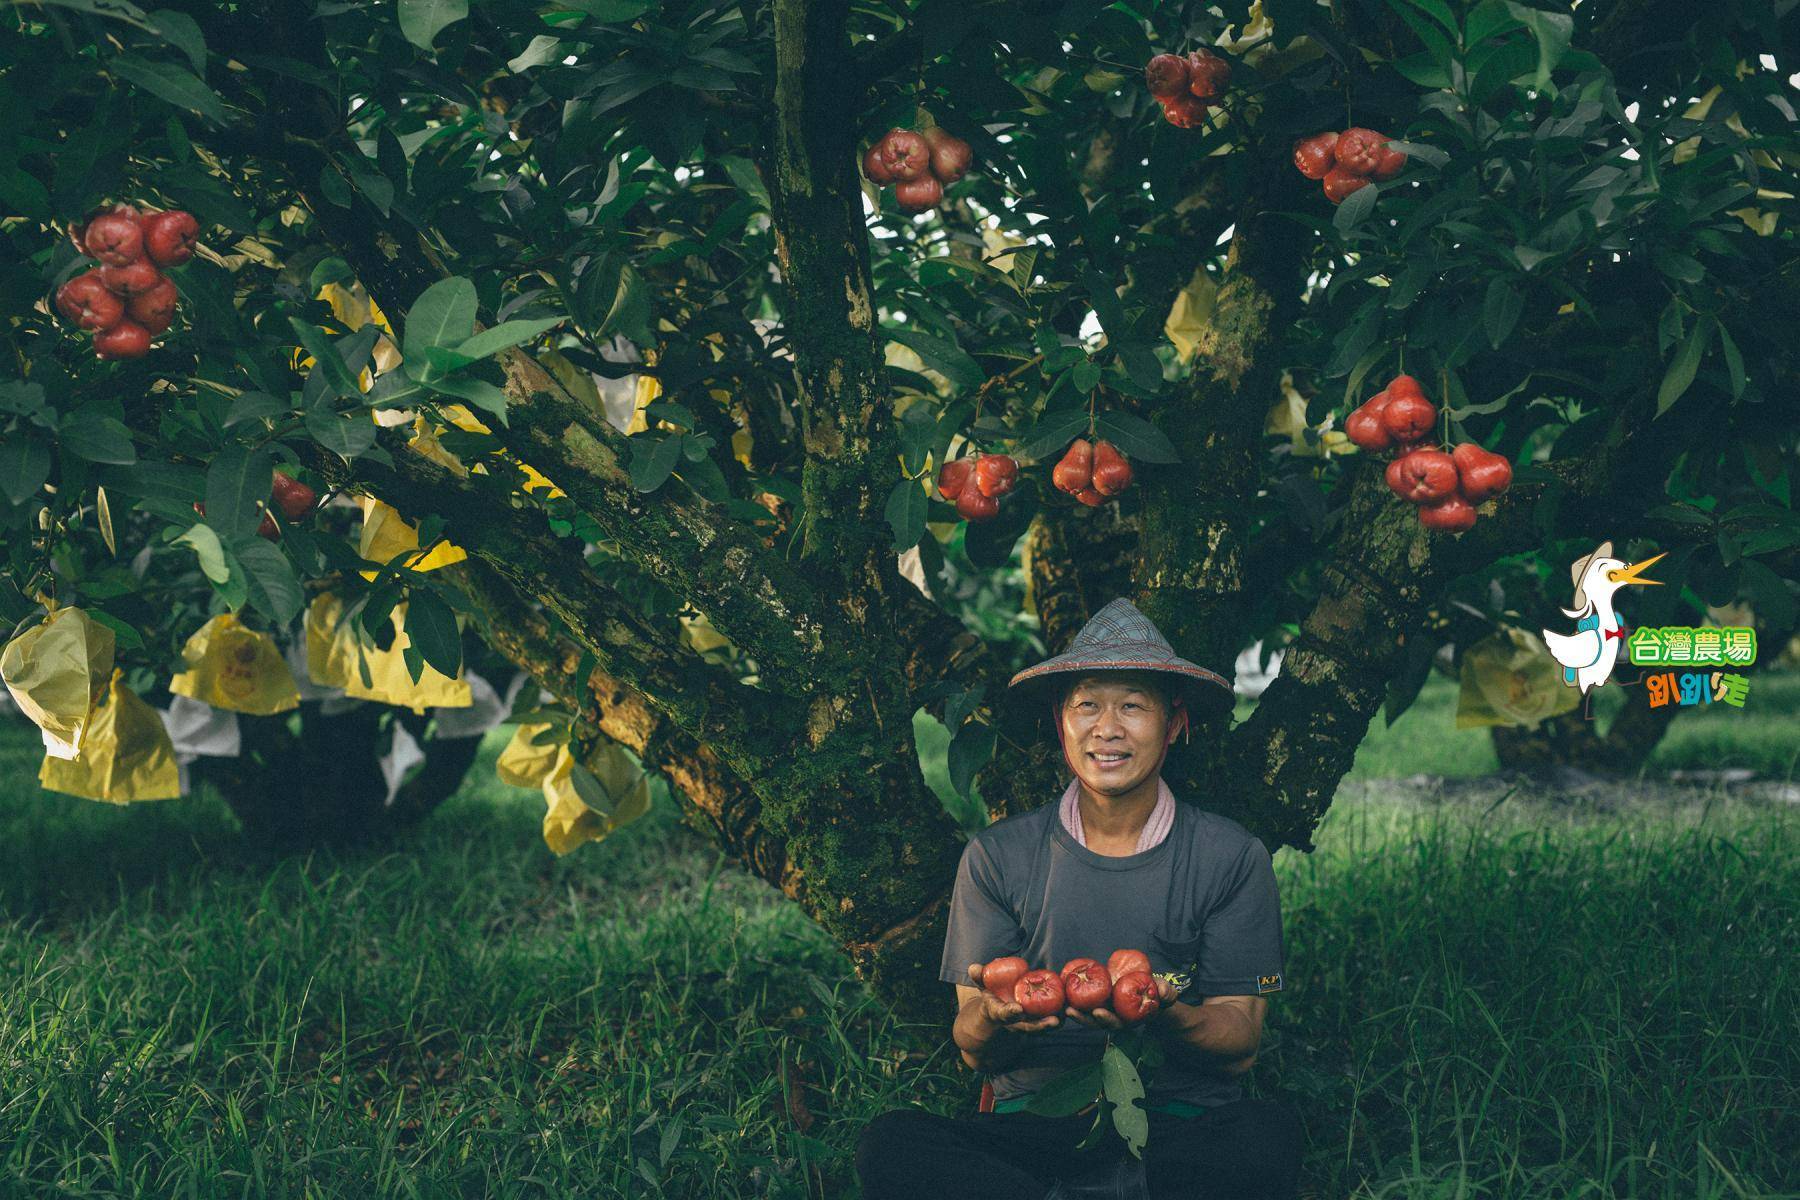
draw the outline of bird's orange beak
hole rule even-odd
[[[1661,585],[1661,581],[1638,577],[1641,573],[1665,556],[1666,552],[1626,567],[1608,572],[1608,579],[1616,584],[1627,585]]]

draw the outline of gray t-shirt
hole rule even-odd
[[[1010,955],[1022,955],[1031,965],[1059,971],[1068,960],[1086,956],[1104,963],[1115,948],[1144,950],[1155,973],[1170,978],[1182,1003],[1197,1004],[1214,995],[1260,995],[1280,990],[1285,957],[1277,886],[1267,848],[1240,824],[1178,800],[1173,827],[1163,842],[1143,852],[1118,857],[1102,855],[1078,844],[1061,823],[1055,802],[1004,819],[978,832],[965,847],[954,887],[940,979],[968,985],[968,965]],[[1026,1035],[1012,1068],[991,1077],[996,1096],[1003,1100],[1033,1092],[1074,1064],[1098,1058],[1107,1033],[1066,1019],[1058,1027]],[[1188,1068],[1170,1055],[1149,1082],[1147,1101],[1213,1106],[1241,1099],[1243,1089],[1229,1078]]]

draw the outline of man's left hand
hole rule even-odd
[[[1109,1008],[1103,1007],[1086,1012],[1071,1006],[1065,1006],[1064,1014],[1068,1019],[1089,1027],[1115,1031],[1131,1027]],[[1164,979],[1156,978],[1160,1003],[1157,1013],[1146,1019],[1146,1023],[1155,1019],[1158,1014],[1165,1013],[1175,1001],[1178,993],[1172,984]]]

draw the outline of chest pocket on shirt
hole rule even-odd
[[[1190,984],[1198,968],[1197,955],[1200,942],[1199,937],[1177,940],[1172,940],[1153,933],[1149,950],[1153,960],[1153,966],[1160,972],[1167,972],[1178,992],[1184,992]]]

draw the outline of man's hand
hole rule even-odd
[[[1064,1011],[1070,1019],[1089,1027],[1115,1031],[1131,1027],[1109,1008],[1103,1007],[1085,1012],[1068,1005]],[[1178,993],[1172,984],[1162,978],[1156,978],[1160,1005],[1157,1013],[1165,1012],[1175,1000]]]
[[[1030,1033],[1056,1027],[1060,1022],[1058,1015],[1051,1014],[1041,1018],[1028,1017],[1019,1003],[1001,1000],[982,985],[983,965],[970,963],[968,971],[973,986],[980,990],[981,1018],[990,1024],[1014,1033]]]

